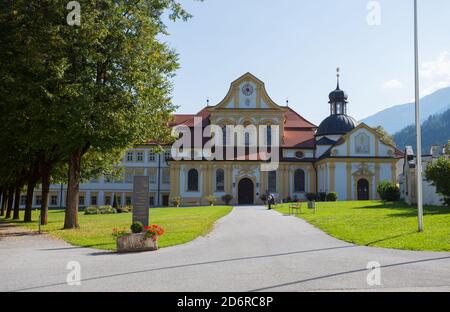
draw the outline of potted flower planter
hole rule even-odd
[[[120,253],[134,252],[147,251],[153,251],[158,249],[157,239],[152,238],[147,236],[146,233],[139,233],[137,234],[130,234],[117,238],[117,252]]]

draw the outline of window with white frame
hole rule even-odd
[[[22,206],[26,205],[27,196],[26,195],[22,195],[20,198],[20,205],[22,205]]]
[[[133,162],[134,160],[134,152],[130,151],[128,153],[127,151],[126,157],[126,161],[129,162]]]
[[[144,160],[144,152],[142,151],[138,151],[136,154],[137,163],[138,162],[143,162]]]
[[[148,171],[149,179],[149,183],[152,184],[156,184],[156,171],[154,170],[150,170]]]
[[[162,168],[162,183],[165,184],[170,184],[170,170],[168,168],[164,168],[163,170]]]
[[[156,154],[153,152],[149,152],[148,157],[148,161],[150,162],[154,162],[156,159]]]
[[[172,156],[171,155],[171,151],[165,151],[164,153],[164,157],[166,161],[167,161],[171,160]]]
[[[85,204],[85,198],[82,194],[80,197],[79,195],[79,206],[84,206]]]
[[[42,203],[42,196],[38,195],[35,197],[35,204],[37,205],[41,205]]]

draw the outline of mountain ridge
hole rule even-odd
[[[389,108],[385,109],[362,120],[361,121],[372,127],[375,127],[380,125],[388,132],[392,134],[399,132],[410,125],[415,123],[415,103],[406,103],[393,106]],[[421,122],[426,121],[430,116],[442,113],[449,109],[450,109],[450,87],[440,89],[431,94],[426,96],[421,99]]]

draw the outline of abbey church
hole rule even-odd
[[[307,193],[322,193],[337,192],[339,200],[368,200],[377,198],[376,187],[382,181],[387,180],[397,183],[397,165],[403,154],[393,146],[386,144],[375,130],[362,123],[358,124],[348,113],[348,95],[339,87],[339,73],[337,88],[329,94],[330,115],[317,127],[289,107],[276,104],[268,95],[263,82],[248,72],[232,83],[228,93],[222,101],[214,106],[205,108],[196,115],[178,115],[170,126],[185,125],[193,127],[195,118],[201,118],[203,127],[212,124],[222,128],[227,125],[266,125],[269,130],[271,126],[279,126],[280,157],[277,171],[261,171],[261,162],[256,160],[238,160],[212,161],[201,160],[183,161],[169,161],[171,175],[170,196],[182,196],[184,203],[198,204],[205,203],[205,196],[214,195],[218,198],[225,194],[233,195],[234,204],[260,204],[260,194],[273,193],[281,200],[305,199]]]

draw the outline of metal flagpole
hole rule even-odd
[[[417,163],[416,168],[417,192],[418,220],[418,226],[419,232],[423,232],[423,211],[422,176],[422,149],[420,110],[420,102],[419,79],[419,63],[418,52],[418,15],[417,0],[414,0],[414,37],[415,59],[415,97],[416,137]]]

